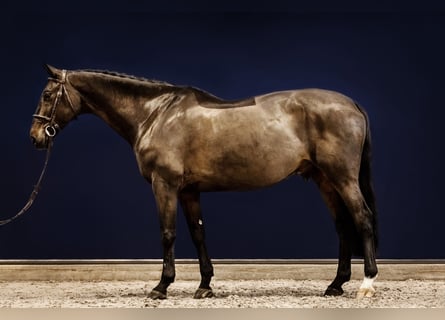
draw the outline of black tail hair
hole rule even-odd
[[[371,138],[369,120],[367,113],[364,110],[358,103],[355,103],[358,109],[364,115],[366,122],[366,135],[362,150],[361,165],[359,175],[359,183],[361,191],[365,199],[367,205],[372,215],[372,221],[374,237],[375,245],[377,251],[379,243],[378,236],[378,216],[377,211],[376,200],[372,181],[371,168]]]

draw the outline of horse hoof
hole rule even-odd
[[[365,298],[369,298],[373,297],[375,293],[375,289],[372,287],[368,287],[370,288],[360,288],[358,292],[357,291],[357,296],[356,296],[358,300]]]
[[[342,288],[340,287],[341,288],[328,287],[324,294],[326,296],[341,296],[344,292]]]
[[[357,299],[361,299],[365,297],[368,298],[370,298],[374,296],[376,290],[373,287],[373,283],[377,277],[377,275],[372,278],[368,277],[365,277],[357,293]]]
[[[153,290],[149,293],[148,298],[155,300],[163,300],[167,298],[167,295],[161,292],[156,290]]]
[[[200,288],[198,288],[194,295],[194,299],[198,299],[209,298],[214,297],[214,295],[212,291],[212,289]]]

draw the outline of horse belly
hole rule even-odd
[[[201,190],[246,190],[268,186],[276,183],[284,179],[296,171],[306,154],[304,145],[296,135],[282,130],[278,132],[270,131],[266,133],[256,134],[252,132],[244,135],[238,135],[234,132],[208,141],[211,147],[201,148],[190,163],[190,170],[193,174],[195,182],[199,185]]]

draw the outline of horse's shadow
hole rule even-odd
[[[229,291],[225,290],[214,290],[215,298],[226,298],[232,296],[237,296],[249,298],[253,298],[266,297],[276,296],[285,297],[290,296],[298,298],[309,297],[323,297],[323,292],[315,288],[311,289],[293,289],[285,290],[276,288],[278,289],[262,289],[240,290],[238,291],[235,289]]]
[[[221,286],[215,285],[213,289],[215,299],[222,299],[234,296],[249,298],[253,298],[270,297],[274,296],[279,297],[289,297],[291,296],[296,298],[313,297],[324,297],[324,290],[317,287],[275,287],[271,288],[261,287],[257,288],[238,286]],[[193,296],[195,288],[185,289],[177,289],[172,286],[169,291],[169,296],[182,297],[188,297]]]

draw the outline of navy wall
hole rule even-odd
[[[43,164],[44,154],[33,149],[28,136],[29,125],[47,76],[42,67],[43,61],[65,69],[107,69],[179,84],[192,85],[229,99],[241,98],[277,90],[310,87],[317,87],[340,91],[358,101],[368,112],[371,123],[374,151],[373,168],[379,211],[381,243],[380,258],[445,258],[443,247],[445,218],[443,207],[443,145],[445,50],[443,38],[445,31],[445,15],[434,13],[210,13],[66,13],[62,15],[42,12],[3,12],[0,23],[1,67],[0,184],[1,193],[0,218],[11,216],[24,204]],[[15,222],[0,228],[0,259],[33,258],[161,258],[159,227],[151,188],[139,174],[131,147],[96,117],[83,116],[70,125],[58,136],[42,190],[32,209]],[[314,184],[295,177],[271,188],[247,193],[216,193],[203,195],[203,207],[210,255],[214,258],[333,258],[337,256],[337,239],[333,223]],[[195,254],[183,217],[179,214],[177,258],[194,258]]]

